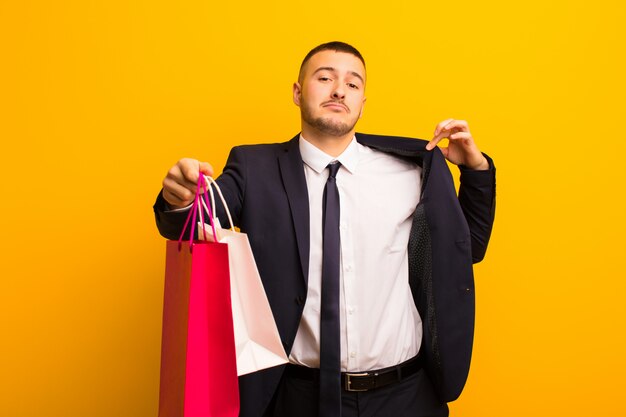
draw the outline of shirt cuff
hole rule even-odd
[[[461,173],[461,181],[479,185],[484,184],[486,185],[494,182],[495,170],[495,166],[493,160],[487,155],[483,153],[489,164],[489,168],[485,170],[477,170],[471,169],[463,165],[458,165]]]
[[[165,201],[164,202],[165,207],[164,213],[182,212],[186,212],[187,211],[191,208],[193,204],[189,204],[188,206],[180,208],[174,209]]]

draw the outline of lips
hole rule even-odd
[[[327,102],[322,105],[324,107],[328,107],[333,108],[346,110],[344,111],[349,112],[349,110],[346,105],[345,105],[342,103],[334,101],[330,101],[332,102]]]

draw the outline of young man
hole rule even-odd
[[[458,398],[467,377],[472,347],[474,311],[472,264],[483,259],[493,224],[495,204],[495,169],[491,160],[479,151],[465,121],[449,119],[437,124],[432,141],[354,133],[365,103],[366,72],[363,57],[354,47],[337,41],[317,46],[304,58],[292,98],[301,111],[301,133],[286,143],[234,147],[219,181],[237,226],[247,232],[290,364],[240,377],[241,416],[448,416],[447,402]],[[207,163],[185,158],[172,167],[163,181],[163,189],[154,207],[159,230],[166,238],[178,238],[194,194],[199,171],[211,176],[213,168]],[[445,159],[461,167],[461,186],[457,197]],[[444,138],[450,139],[447,149],[435,146]],[[217,210],[224,225],[224,211]]]

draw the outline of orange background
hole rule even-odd
[[[450,1],[429,3],[409,1],[320,3],[299,1],[248,2],[86,1],[42,1],[0,2],[0,112],[1,164],[0,415],[9,417],[44,416],[155,416],[157,411],[161,313],[165,246],[154,225],[151,206],[168,167],[185,155],[211,161],[220,170],[233,144],[284,141],[299,132],[299,114],[290,97],[302,56],[317,43],[338,39],[354,44],[365,56],[368,67],[367,107],[359,131],[429,138],[437,122],[448,117],[467,119],[480,147],[494,157],[498,170],[498,210],[494,235],[485,261],[476,267],[478,313],[473,367],[463,396],[451,406],[451,415],[477,417],[626,415],[622,396],[626,369],[624,241],[623,161],[626,150],[623,133],[625,6],[620,1],[531,0],[519,3]]]

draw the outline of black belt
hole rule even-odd
[[[418,372],[422,367],[421,358],[418,356],[398,365],[378,370],[374,370],[365,372],[341,372],[341,381],[342,385],[346,391],[357,392],[370,390],[382,387],[402,380]],[[285,371],[288,376],[319,383],[319,369],[292,364],[288,364]]]

